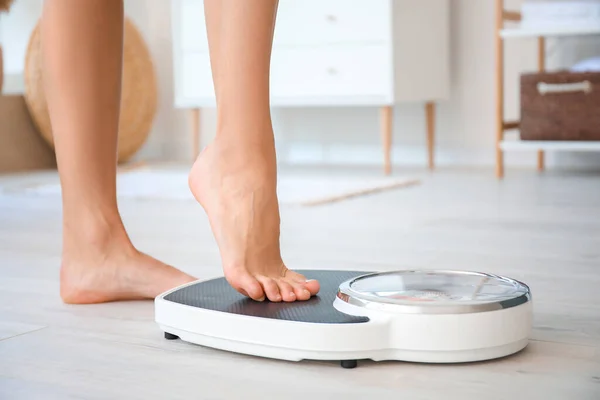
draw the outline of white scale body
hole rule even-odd
[[[161,295],[155,299],[156,321],[168,339],[180,339],[187,342],[233,352],[291,361],[312,360],[338,360],[346,367],[356,367],[356,360],[369,359],[376,361],[391,360],[433,363],[470,362],[498,358],[515,353],[526,347],[532,326],[532,305],[530,289],[524,284],[512,279],[488,274],[458,271],[399,271],[383,273],[364,273],[348,271],[300,271],[308,277],[321,281],[321,291],[317,297],[305,302],[285,303],[255,302],[235,292],[223,278],[186,284]]]

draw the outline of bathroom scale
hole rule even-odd
[[[336,360],[345,368],[355,368],[358,360],[368,359],[376,361],[392,360],[429,363],[453,363],[478,361],[504,357],[526,348],[532,325],[532,300],[529,286],[514,279],[480,272],[412,270],[385,272],[317,270],[298,270],[309,279],[317,279],[321,286],[320,293],[309,300],[290,303],[257,302],[238,293],[222,278],[191,282],[163,293],[155,299],[155,319],[168,340],[178,339],[198,345],[244,354],[291,361],[312,360]]]

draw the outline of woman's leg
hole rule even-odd
[[[205,0],[205,7],[212,67],[215,84],[218,117],[216,138],[198,158],[190,174],[190,186],[196,198],[206,211],[220,250],[225,276],[234,288],[256,300],[286,301],[305,300],[319,291],[319,284],[315,281],[306,282],[305,277],[287,269],[280,254],[280,219],[276,189],[277,172],[274,139],[270,113],[269,90],[269,74],[272,42],[277,6],[277,0]]]
[[[116,191],[117,140],[120,104],[123,39],[123,0],[46,0],[42,20],[42,38],[45,86],[54,137],[63,198],[63,257],[61,271],[61,296],[66,303],[91,303],[126,299],[153,298],[162,291],[191,280],[191,277],[136,250],[127,236],[117,208]]]

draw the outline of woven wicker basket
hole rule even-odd
[[[0,0],[0,12],[8,12],[13,2],[13,0]]]
[[[520,136],[522,140],[545,140],[560,141],[564,140],[581,141],[591,141],[600,140],[600,73],[596,72],[576,73],[567,71],[525,74],[521,76],[521,111]]]
[[[122,95],[118,142],[118,162],[124,162],[137,152],[146,140],[151,129],[156,112],[157,104],[157,86],[154,66],[148,49],[140,33],[130,19],[125,19]],[[25,97],[27,105],[34,121],[43,138],[53,147],[53,141],[51,125],[44,90],[41,52],[40,27],[38,23],[31,36],[27,51],[25,63]]]

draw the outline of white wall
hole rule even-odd
[[[453,0],[451,10],[452,50],[452,95],[450,100],[439,105],[437,124],[437,159],[439,165],[492,165],[494,161],[494,29],[493,0]],[[279,150],[279,159],[284,162],[349,163],[379,164],[381,160],[378,127],[378,114],[375,108],[347,109],[296,109],[274,110],[274,119]],[[126,4],[126,11],[144,34],[155,60],[159,79],[160,105],[155,125],[148,141],[137,158],[179,160],[189,158],[190,139],[186,131],[187,121],[185,112],[173,109],[172,61],[171,50],[170,2],[155,0],[128,0]],[[396,107],[394,133],[394,162],[400,165],[425,165],[424,110],[422,104]],[[19,73],[22,69],[24,53],[29,33],[39,16],[42,0],[19,0],[2,24],[7,73]],[[508,41],[506,48],[507,60],[506,110],[508,118],[518,118],[518,75],[520,71],[536,69],[536,42],[532,39]],[[600,55],[600,39],[596,37],[557,40],[549,42],[549,67],[567,66],[586,56]],[[548,165],[600,167],[600,154],[561,154],[548,156]],[[507,154],[507,166],[534,166],[535,154]],[[214,131],[214,110],[205,110],[202,115],[202,126],[207,141]],[[508,7],[518,9],[521,0],[507,0]]]

